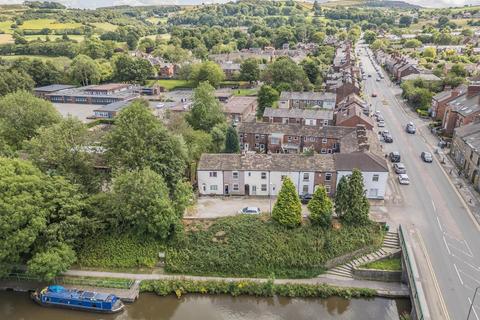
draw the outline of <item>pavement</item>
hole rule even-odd
[[[462,196],[466,189],[457,191],[458,182],[452,169],[452,176],[447,164],[443,165],[436,154],[434,163],[424,163],[420,157],[422,151],[435,152],[438,141],[430,132],[427,122],[410,112],[398,95],[402,91],[389,80],[384,71],[385,79],[377,82],[374,67],[362,49],[359,57],[367,73],[373,75],[364,82],[365,97],[368,103],[372,103],[373,110],[380,110],[385,120],[387,130],[392,133],[394,142],[383,146],[383,152],[400,151],[402,158],[402,162],[406,165],[411,185],[398,185],[395,173],[391,174],[388,197],[385,202],[385,207],[373,208],[374,213],[382,216],[393,226],[401,223],[412,236],[414,254],[419,262],[420,276],[432,314],[432,319],[466,319],[474,294],[474,289],[480,285],[480,264],[479,227],[470,207],[475,208],[473,201],[469,206]],[[480,297],[477,296],[469,319],[480,319]],[[413,135],[405,133],[405,126],[410,120],[417,125],[417,133]],[[372,91],[378,94],[378,98],[371,98]]]

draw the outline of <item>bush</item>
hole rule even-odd
[[[272,275],[283,278],[290,278],[313,277],[324,271],[324,265],[328,260],[364,247],[378,248],[382,242],[382,231],[378,225],[370,223],[364,226],[351,227],[344,226],[336,230],[307,225],[293,229],[287,228],[272,221],[263,221],[261,217],[240,215],[218,219],[208,228],[203,224],[199,223],[190,226],[183,246],[173,244],[166,252],[166,271],[184,274],[250,277],[268,277]]]
[[[278,196],[277,200],[273,208],[272,213],[272,218],[279,223],[287,227],[295,227],[301,224],[302,217],[301,216],[301,204],[295,187],[292,181],[287,177],[283,180],[283,184]]]
[[[203,294],[229,294],[233,296],[246,295],[269,297],[274,295],[288,297],[310,297],[327,298],[333,296],[340,297],[346,299],[366,297],[373,297],[376,293],[374,289],[354,288],[343,288],[332,286],[325,284],[276,284],[271,280],[265,282],[247,281],[226,281],[210,280],[206,281],[184,280],[146,280],[141,283],[140,288],[141,292],[154,292],[158,295],[163,296],[174,294],[178,297],[188,293]]]

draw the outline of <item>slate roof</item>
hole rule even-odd
[[[323,109],[302,109],[294,108],[290,109],[276,108],[265,108],[263,116],[266,117],[273,117],[292,118],[313,119],[317,119],[321,120],[325,119],[332,120],[333,118],[333,110]]]
[[[457,127],[455,130],[455,136],[462,138],[476,133],[480,133],[480,123],[474,123],[463,126]]]
[[[354,152],[352,153],[337,153],[333,155],[334,157],[336,169],[338,171],[351,171],[356,168],[364,172],[388,172],[388,167],[386,159],[369,152]]]
[[[203,154],[199,160],[198,169],[200,171],[214,170],[225,171],[239,170],[262,171],[325,171],[335,171],[334,159],[332,154],[317,154],[310,156],[299,154],[258,154],[248,153],[246,154]]]
[[[265,134],[280,133],[285,135],[300,136],[307,136],[331,138],[341,138],[355,131],[357,129],[351,127],[331,126],[316,127],[314,126],[304,126],[300,124],[284,124],[276,123],[254,122],[241,122],[237,127],[239,133],[252,133]]]
[[[130,100],[121,100],[123,101],[119,101],[105,105],[104,105],[99,108],[92,111],[97,112],[103,112],[105,111],[110,112],[117,111],[117,112],[121,110],[127,106],[133,101]]]
[[[430,74],[421,73],[417,74],[412,74],[402,77],[401,80],[404,81],[420,79],[427,81],[441,81],[441,79],[435,75],[434,74]]]
[[[252,106],[252,104],[257,104],[256,99],[257,101],[256,97],[242,96],[233,96],[224,106],[224,112],[229,113],[242,114],[246,111],[245,110]]]
[[[322,101],[326,100],[330,100],[334,101],[336,99],[336,95],[334,93],[326,92],[312,92],[308,91],[304,92],[298,92],[282,91],[280,96],[280,100],[322,100]]]
[[[451,97],[452,93],[453,90],[458,90],[460,95],[466,92],[467,88],[467,86],[463,85],[461,85],[455,89],[453,89],[440,92],[433,96],[433,100],[434,99],[437,101],[442,101]]]
[[[468,94],[464,94],[449,102],[449,105],[453,106],[454,111],[465,117],[468,116],[473,113],[480,112],[480,96],[479,94],[472,96],[466,95]]]
[[[74,88],[76,86],[71,85],[57,84],[53,84],[51,85],[39,87],[34,88],[34,91],[47,92],[53,92],[66,89]]]

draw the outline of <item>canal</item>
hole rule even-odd
[[[376,298],[367,300],[363,299],[347,300],[335,297],[324,299],[271,298],[218,296],[196,295],[187,295],[179,299],[173,296],[161,297],[151,294],[142,294],[137,302],[128,304],[124,312],[116,315],[104,315],[85,312],[60,309],[52,309],[39,306],[30,300],[27,293],[1,291],[0,296],[0,320],[147,320],[271,320],[350,319],[361,320],[365,319],[386,320],[398,320],[400,313],[409,311],[410,303],[408,299],[390,299]]]

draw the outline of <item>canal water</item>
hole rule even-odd
[[[400,313],[409,311],[410,303],[408,299],[400,299],[396,300],[379,298],[346,300],[334,297],[326,299],[269,298],[243,297],[195,295],[187,295],[178,300],[175,296],[161,297],[151,294],[141,294],[139,300],[132,304],[127,304],[125,311],[119,314],[111,315],[96,314],[80,311],[47,308],[39,306],[30,300],[27,293],[2,291],[0,295],[0,320],[7,320],[305,320],[316,319],[327,320],[331,319],[380,320],[398,320]]]

